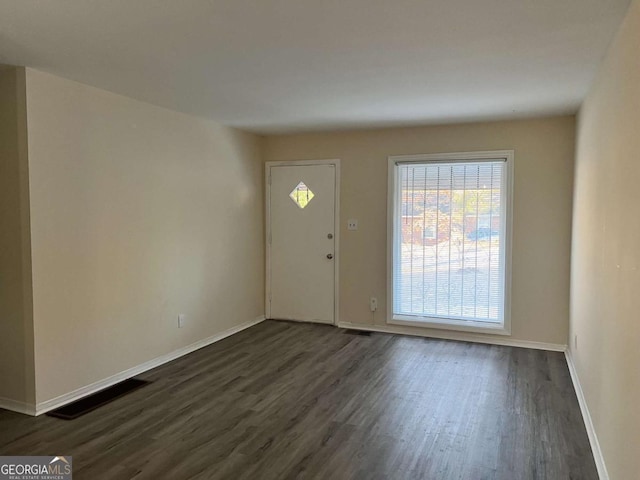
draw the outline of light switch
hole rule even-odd
[[[356,219],[349,219],[347,223],[348,223],[347,228],[348,226],[348,230],[350,230],[354,231],[358,229],[358,220]]]

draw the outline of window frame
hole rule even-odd
[[[388,156],[387,229],[387,324],[468,332],[511,335],[511,282],[512,230],[514,150],[497,150],[495,151],[482,151]],[[505,161],[505,169],[503,178],[505,195],[504,202],[505,225],[504,252],[504,299],[502,323],[493,323],[470,320],[464,320],[442,317],[395,315],[393,311],[394,299],[393,278],[397,252],[395,242],[399,235],[396,215],[398,211],[397,192],[399,185],[398,165],[433,163],[469,162],[500,159]]]

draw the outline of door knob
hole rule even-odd
[[[326,256],[328,259],[332,259],[333,258],[333,254],[327,254]]]

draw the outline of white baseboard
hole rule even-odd
[[[35,405],[31,404],[0,397],[0,409],[4,409],[28,415],[35,416]]]
[[[562,344],[557,344],[529,341],[511,339],[506,337],[486,336],[479,334],[449,331],[444,332],[430,330],[428,331],[421,331],[414,329],[408,329],[401,326],[389,326],[375,325],[346,322],[339,322],[337,326],[342,328],[396,334],[400,334],[433,338],[451,340],[516,347],[563,352],[566,350],[567,346]]]
[[[52,399],[37,404],[34,409],[32,408],[30,415],[40,415],[120,382],[183,356],[214,343],[255,325],[265,320],[264,315],[222,332],[156,358],[111,376]],[[18,411],[12,408],[8,409]]]
[[[609,480],[609,476],[606,467],[604,459],[590,414],[574,363],[569,349],[566,349],[565,354],[570,374],[583,418],[594,458],[600,480]]]

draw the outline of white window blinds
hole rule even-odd
[[[506,161],[501,159],[489,159],[478,161],[442,161],[396,164],[393,262],[393,315],[423,317],[433,317],[481,322],[502,323],[504,318],[505,279],[506,185]]]

